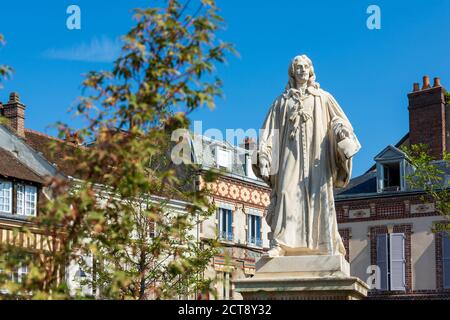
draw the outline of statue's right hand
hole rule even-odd
[[[267,159],[263,158],[261,158],[260,161],[260,171],[261,175],[264,180],[269,179],[269,163]]]

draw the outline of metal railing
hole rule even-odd
[[[262,239],[254,237],[250,237],[249,240],[249,244],[256,245],[254,246],[262,247]]]
[[[233,234],[232,232],[220,231],[219,234],[219,238],[220,240],[233,241]]]

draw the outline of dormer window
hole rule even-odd
[[[377,164],[377,190],[379,193],[384,192],[389,192],[404,191],[407,189],[406,176],[411,172],[412,168],[408,161],[407,162],[406,154],[394,146],[389,146],[374,158]]]
[[[216,150],[216,160],[217,168],[229,171],[231,171],[232,165],[232,155],[231,151],[217,145]]]

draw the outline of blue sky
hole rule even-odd
[[[227,65],[219,66],[218,71],[224,82],[225,97],[217,101],[217,108],[213,112],[206,108],[193,113],[192,120],[203,120],[203,129],[218,128],[224,131],[228,128],[259,128],[272,101],[282,92],[287,80],[287,67],[291,58],[305,52],[314,62],[318,81],[324,89],[332,93],[351,120],[363,148],[354,160],[353,176],[361,174],[372,165],[374,156],[388,144],[395,144],[408,130],[407,93],[411,91],[413,82],[421,82],[422,75],[439,76],[444,86],[450,87],[450,0],[412,1],[351,0],[341,1],[308,1],[296,0],[260,1],[217,0],[226,21],[226,29],[220,32],[220,38],[235,44],[241,57],[230,57]],[[48,126],[59,120],[76,124],[76,120],[66,112],[81,92],[82,75],[90,70],[109,69],[120,44],[118,38],[132,26],[131,8],[158,5],[162,1],[48,0],[44,1],[2,1],[0,27],[8,42],[6,47],[0,49],[0,63],[12,65],[15,69],[13,79],[5,83],[5,88],[0,91],[0,100],[5,102],[10,91],[18,91],[26,106],[26,127],[53,134]],[[82,13],[82,30],[69,31],[66,27],[66,8],[73,3],[79,5]],[[381,7],[381,30],[369,30],[366,26],[366,9],[371,3]]]

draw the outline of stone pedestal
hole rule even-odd
[[[235,290],[241,294],[244,299],[259,300],[358,300],[367,297],[368,285],[358,278],[351,277],[349,264],[344,257],[339,255],[333,256],[325,256],[315,255],[313,256],[290,256],[271,258],[267,257],[263,257],[256,263],[256,273],[253,278],[243,279],[235,281]]]

